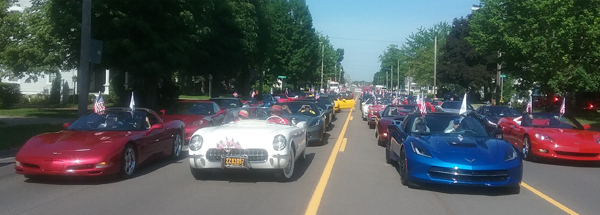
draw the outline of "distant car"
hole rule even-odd
[[[383,99],[375,101],[373,105],[369,106],[367,110],[368,115],[367,122],[368,125],[370,129],[375,129],[378,120],[381,118],[380,111],[383,111],[386,107],[387,106],[392,104],[391,100],[387,98],[383,98]]]
[[[499,119],[498,125],[503,131],[503,139],[511,143],[521,151],[523,159],[528,160],[534,160],[539,158],[565,160],[586,161],[600,161],[600,132],[595,131],[591,131],[589,125],[582,125],[574,118],[568,115],[559,116],[553,113],[531,113],[532,118],[526,114],[519,117],[512,118],[508,117]]]
[[[248,96],[244,96],[240,98],[242,102],[243,106],[254,107],[260,106],[262,103],[262,101],[258,101],[255,97]]]
[[[439,107],[441,107],[441,111],[445,112],[454,113],[459,113],[462,103],[462,101],[446,101]],[[471,104],[467,103],[467,114],[472,111],[474,111],[474,109]]]
[[[376,126],[375,137],[378,138],[378,145],[384,146],[388,139],[388,127],[394,120],[398,120],[402,121],[409,114],[417,111],[418,107],[415,105],[388,105],[384,110],[380,112],[381,118],[377,122]]]
[[[269,116],[270,108],[259,107],[243,108],[250,113],[257,113],[248,119],[236,121],[232,123],[219,126],[200,129],[193,134],[190,144],[189,161],[191,174],[198,180],[206,179],[210,172],[216,170],[240,169],[255,170],[272,170],[280,181],[290,181],[295,171],[296,161],[304,161],[307,143],[306,122],[293,122],[289,124],[279,124],[271,122],[270,119],[276,119],[278,116]]]
[[[83,116],[72,124],[64,123],[65,130],[37,135],[29,139],[21,148],[15,158],[15,170],[17,174],[22,174],[26,177],[34,177],[40,175],[78,176],[96,176],[117,174],[124,179],[132,176],[139,166],[157,157],[169,156],[175,159],[179,159],[183,143],[183,136],[186,128],[182,121],[176,120],[165,122],[152,110],[144,108],[136,108],[134,112],[126,108],[107,108],[103,114],[90,113]]]
[[[394,123],[388,127],[390,140],[386,142],[385,160],[389,163],[397,163],[401,184],[411,186],[419,186],[428,183],[452,185],[464,185],[488,187],[504,187],[513,193],[519,193],[523,170],[523,164],[520,154],[514,146],[504,140],[498,139],[496,135],[490,136],[475,118],[468,116],[460,116],[455,113],[436,113],[427,113],[424,117],[419,113],[409,114],[402,122]]]
[[[265,107],[269,107],[273,106],[273,105],[278,103],[278,100],[271,95],[269,94],[264,94],[262,97],[262,105]]]
[[[291,97],[290,97],[286,94],[284,93],[279,93],[271,95],[276,99],[278,103],[289,102],[289,101],[293,101],[296,99]]]
[[[183,100],[175,103],[168,108],[160,111],[162,114],[161,116],[165,121],[180,120],[185,123],[185,146],[189,141],[192,134],[197,130],[204,127],[217,126],[222,124],[225,118],[225,110],[222,110],[214,101],[200,100]]]
[[[282,117],[284,117],[291,121],[302,121],[306,122],[307,128],[307,135],[309,143],[316,143],[317,145],[321,145],[325,143],[325,135],[327,130],[327,126],[325,122],[326,118],[325,112],[320,110],[317,105],[313,102],[309,101],[295,101],[293,102],[287,102],[279,104],[284,108],[288,108],[289,112],[283,111]]]
[[[477,114],[472,114],[484,127],[488,133],[491,133],[494,129],[499,128],[497,124],[500,118],[505,117],[510,117],[512,118],[522,116],[516,110],[510,107],[506,106],[481,106],[473,113]]]
[[[319,110],[323,112],[323,119],[325,123],[326,127],[330,125],[332,121],[334,112],[333,107],[327,98],[318,98],[320,99],[316,101],[314,97],[307,97],[301,100],[295,100],[298,101],[307,101],[314,102],[319,109]]]

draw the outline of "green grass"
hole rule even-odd
[[[0,115],[5,116],[11,116],[32,117],[41,117],[64,118],[77,118],[77,109],[61,108],[12,108],[10,109],[0,109]]]
[[[42,133],[51,132],[55,132],[59,131],[63,129],[62,125],[54,124],[34,124],[32,125],[21,125],[9,126],[0,128],[3,132],[0,132],[0,149],[1,150],[20,147],[22,145],[29,139],[34,136]]]

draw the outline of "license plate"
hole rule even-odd
[[[225,167],[233,168],[238,167],[245,167],[245,158],[233,157],[228,157],[224,158]]]

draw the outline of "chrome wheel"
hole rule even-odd
[[[125,175],[128,176],[132,175],[135,169],[136,165],[136,157],[134,149],[130,146],[127,146],[123,154],[123,169],[122,169]]]
[[[402,185],[408,185],[407,174],[407,167],[406,156],[404,147],[402,147],[400,151],[400,158],[398,162],[399,164],[399,168],[401,180]]]
[[[522,150],[522,156],[524,160],[532,160],[532,154],[531,143],[528,137],[526,137],[523,139]]]
[[[173,158],[178,158],[181,154],[183,144],[181,143],[183,142],[180,134],[178,133],[174,136],[173,145],[172,154],[171,154]]]

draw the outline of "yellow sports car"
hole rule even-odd
[[[340,110],[341,109],[350,109],[354,107],[355,105],[355,101],[353,95],[353,93],[349,92],[343,92],[338,95],[338,101]]]

